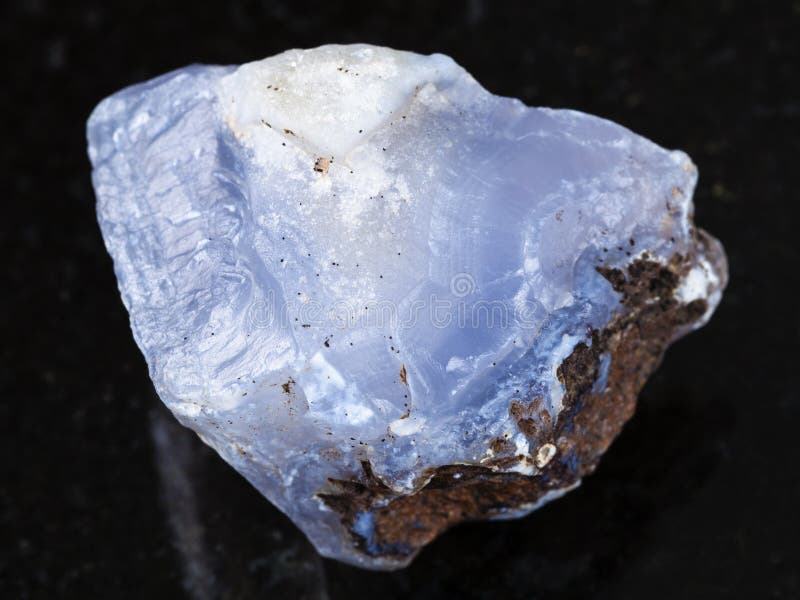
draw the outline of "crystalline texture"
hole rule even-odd
[[[720,244],[692,225],[692,196],[697,171],[685,153],[667,151],[614,123],[574,111],[533,108],[489,93],[452,60],[356,44],[290,52],[239,67],[191,66],[119,92],[102,102],[89,119],[88,134],[99,219],[135,336],[160,396],[172,412],[299,525],[323,555],[374,568],[400,567],[442,530],[464,519],[519,517],[579,484],[631,415],[638,391],[671,341],[706,321],[719,301],[727,274]]]

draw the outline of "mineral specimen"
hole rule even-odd
[[[239,67],[191,66],[119,92],[100,103],[87,123],[99,220],[136,338],[158,393],[173,413],[297,523],[323,555],[381,570],[403,566],[441,531],[462,520],[519,517],[579,485],[633,413],[638,392],[671,341],[706,322],[719,301],[727,278],[723,248],[691,222],[696,169],[686,154],[662,148],[614,123],[574,111],[527,107],[517,100],[491,95],[451,59],[354,44],[288,52]]]

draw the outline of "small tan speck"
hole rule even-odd
[[[320,157],[316,159],[313,169],[314,171],[325,174],[329,172],[328,171],[330,166],[330,159],[324,157]]]

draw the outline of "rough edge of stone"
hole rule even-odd
[[[707,301],[700,299],[682,304],[674,294],[695,260],[694,254],[676,254],[664,265],[645,254],[622,268],[600,267],[596,269],[620,295],[621,311],[601,330],[593,330],[591,344],[579,343],[556,372],[565,387],[564,406],[555,423],[541,417],[536,398],[510,401],[509,412],[535,449],[551,443],[556,449],[555,456],[534,475],[499,471],[520,459],[511,455],[499,456],[487,465],[447,465],[430,470],[426,486],[411,495],[399,495],[376,478],[368,461],[362,461],[362,477],[358,480],[330,479],[328,488],[316,494],[328,507],[338,513],[358,549],[369,557],[383,559],[377,568],[403,568],[426,545],[447,529],[463,521],[498,518],[537,506],[548,493],[571,489],[595,470],[601,457],[634,413],[638,394],[661,360],[670,343],[691,329],[707,313]],[[604,389],[596,389],[603,354],[611,356]],[[709,237],[702,230],[695,230],[696,247],[707,248]],[[360,519],[367,519],[371,536],[356,531]],[[502,444],[496,441],[494,450],[502,450]]]

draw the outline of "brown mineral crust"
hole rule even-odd
[[[516,422],[520,430],[527,436],[531,438],[538,438],[539,432],[552,430],[552,418],[545,406],[544,399],[540,397],[537,397],[532,400],[525,402],[514,398],[509,405],[509,412],[511,416]]]
[[[511,441],[506,438],[494,438],[488,445],[489,449],[490,449],[496,454],[508,454],[514,449],[514,445]]]
[[[576,458],[578,478],[593,472],[600,458],[634,412],[638,395],[651,373],[657,368],[668,345],[682,331],[706,312],[707,304],[704,300],[695,300],[687,304],[680,303],[674,296],[675,289],[693,261],[676,254],[667,266],[646,257],[635,260],[627,267],[627,275],[618,269],[597,269],[622,295],[621,303],[629,310],[614,318],[604,330],[593,332],[591,346],[580,343],[558,369],[558,377],[565,384],[564,410],[559,416],[554,436],[560,455]],[[611,359],[605,388],[598,393],[592,390],[598,374],[601,355],[609,352]]]
[[[638,394],[649,376],[658,365],[668,344],[706,312],[706,302],[699,299],[683,305],[674,296],[674,292],[693,261],[676,254],[667,266],[644,256],[635,260],[624,270],[602,267],[596,268],[622,296],[623,310],[602,330],[592,332],[591,346],[581,342],[558,368],[557,374],[565,387],[564,406],[555,424],[545,417],[542,398],[527,401],[513,400],[509,408],[521,431],[530,438],[534,449],[545,443],[554,443],[558,454],[534,477],[498,471],[526,457],[500,456],[485,466],[467,465],[450,465],[431,470],[427,485],[409,496],[397,494],[375,477],[368,462],[363,462],[364,476],[361,481],[330,480],[331,489],[318,495],[326,504],[341,515],[342,521],[351,532],[359,514],[368,513],[372,515],[373,535],[367,539],[353,532],[353,537],[365,553],[405,561],[447,528],[460,522],[495,517],[535,503],[548,492],[569,487],[594,470],[602,456],[634,411]],[[606,385],[601,391],[595,389],[600,370],[601,355],[610,354]],[[497,439],[492,442],[494,450],[511,450]]]
[[[429,482],[417,493],[410,495],[398,495],[372,476],[371,471],[365,466],[366,477],[364,482],[331,480],[334,491],[317,495],[331,508],[341,514],[344,524],[351,529],[359,513],[371,513],[374,526],[374,534],[370,540],[354,534],[356,541],[364,552],[377,556],[395,557],[401,560],[411,556],[452,525],[467,520],[484,519],[500,515],[530,502],[534,502],[548,491],[564,488],[572,484],[575,480],[562,464],[535,478],[513,473],[496,472],[486,467],[470,465],[449,465],[435,469]]]

